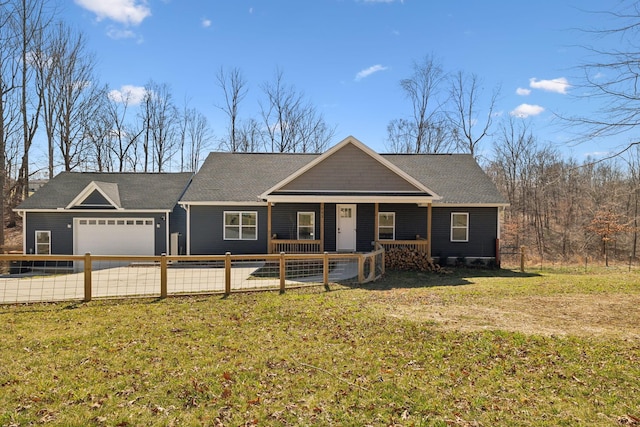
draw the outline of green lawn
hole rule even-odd
[[[288,291],[283,295],[273,292],[151,300],[96,301],[86,304],[46,304],[0,307],[0,426],[43,424],[73,426],[195,425],[230,426],[253,425],[443,426],[640,425],[640,272],[621,269],[593,269],[587,274],[581,269],[557,269],[525,274],[509,271],[458,270],[450,274],[390,273],[381,281],[361,287],[331,286]]]

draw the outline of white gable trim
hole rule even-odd
[[[381,164],[399,176],[419,190],[430,194],[433,200],[438,200],[442,198],[434,192],[389,161],[352,136],[349,136],[339,143],[301,168],[297,171],[264,192],[259,197],[264,200],[271,199],[270,194],[280,189],[297,178],[305,173],[348,144],[352,144]]]
[[[118,191],[117,184],[113,183],[103,183],[92,181],[64,208],[67,209],[71,209],[74,207],[78,206],[88,197],[95,191],[98,191],[115,209],[120,210],[124,209],[120,206],[120,200],[115,200],[105,192],[101,185],[115,185],[115,190]]]

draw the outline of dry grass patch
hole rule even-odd
[[[482,272],[459,270],[452,277],[442,276],[423,277],[422,286],[401,289],[385,288],[385,283],[380,286],[381,293],[372,294],[372,299],[383,305],[385,313],[390,316],[419,321],[432,322],[440,328],[465,331],[498,330],[549,336],[598,336],[623,339],[640,339],[640,277],[637,272],[611,269],[600,269],[584,273],[577,270],[549,270],[532,274],[521,274],[511,271]],[[402,281],[403,274],[391,273],[395,280]]]
[[[550,336],[556,335],[597,336],[626,339],[640,339],[640,295],[608,295],[604,301],[601,295],[558,295],[545,297],[525,296],[505,298],[497,301],[470,301],[466,304],[445,303],[441,301],[426,307],[421,304],[398,304],[389,310],[389,315],[419,321],[432,321],[444,328],[465,331],[490,330],[500,330]]]

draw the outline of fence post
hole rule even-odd
[[[90,302],[92,298],[92,276],[91,253],[85,253],[84,258],[84,302]]]
[[[280,252],[279,277],[280,275],[280,293],[284,293],[285,291],[286,268],[285,252]]]
[[[167,289],[168,285],[167,280],[167,257],[166,253],[162,253],[160,260],[160,298],[167,298]]]
[[[520,271],[524,273],[525,269],[525,246],[521,246],[520,251]]]
[[[363,255],[359,255],[357,259],[358,259],[358,283],[361,284],[364,282],[364,257]]]
[[[226,251],[225,256],[225,296],[229,295],[231,291],[231,253]]]
[[[329,282],[328,278],[329,276],[329,259],[328,252],[324,251],[323,264],[323,283],[326,287],[327,286]]]

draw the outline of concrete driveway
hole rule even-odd
[[[67,301],[84,299],[84,274],[80,272],[67,274],[30,274],[0,276],[0,304]],[[111,298],[137,296],[160,296],[160,266],[151,265],[123,266],[101,269],[92,271],[92,298]],[[223,293],[225,284],[224,268],[208,267],[167,268],[168,294]],[[263,289],[279,289],[280,283],[278,278],[253,277],[255,272],[264,267],[264,262],[239,263],[231,268],[231,291],[241,291]],[[357,261],[346,261],[330,273],[329,279],[334,282],[357,277]],[[322,284],[322,274],[305,276],[294,280],[286,280],[285,286],[294,287],[306,284]]]

